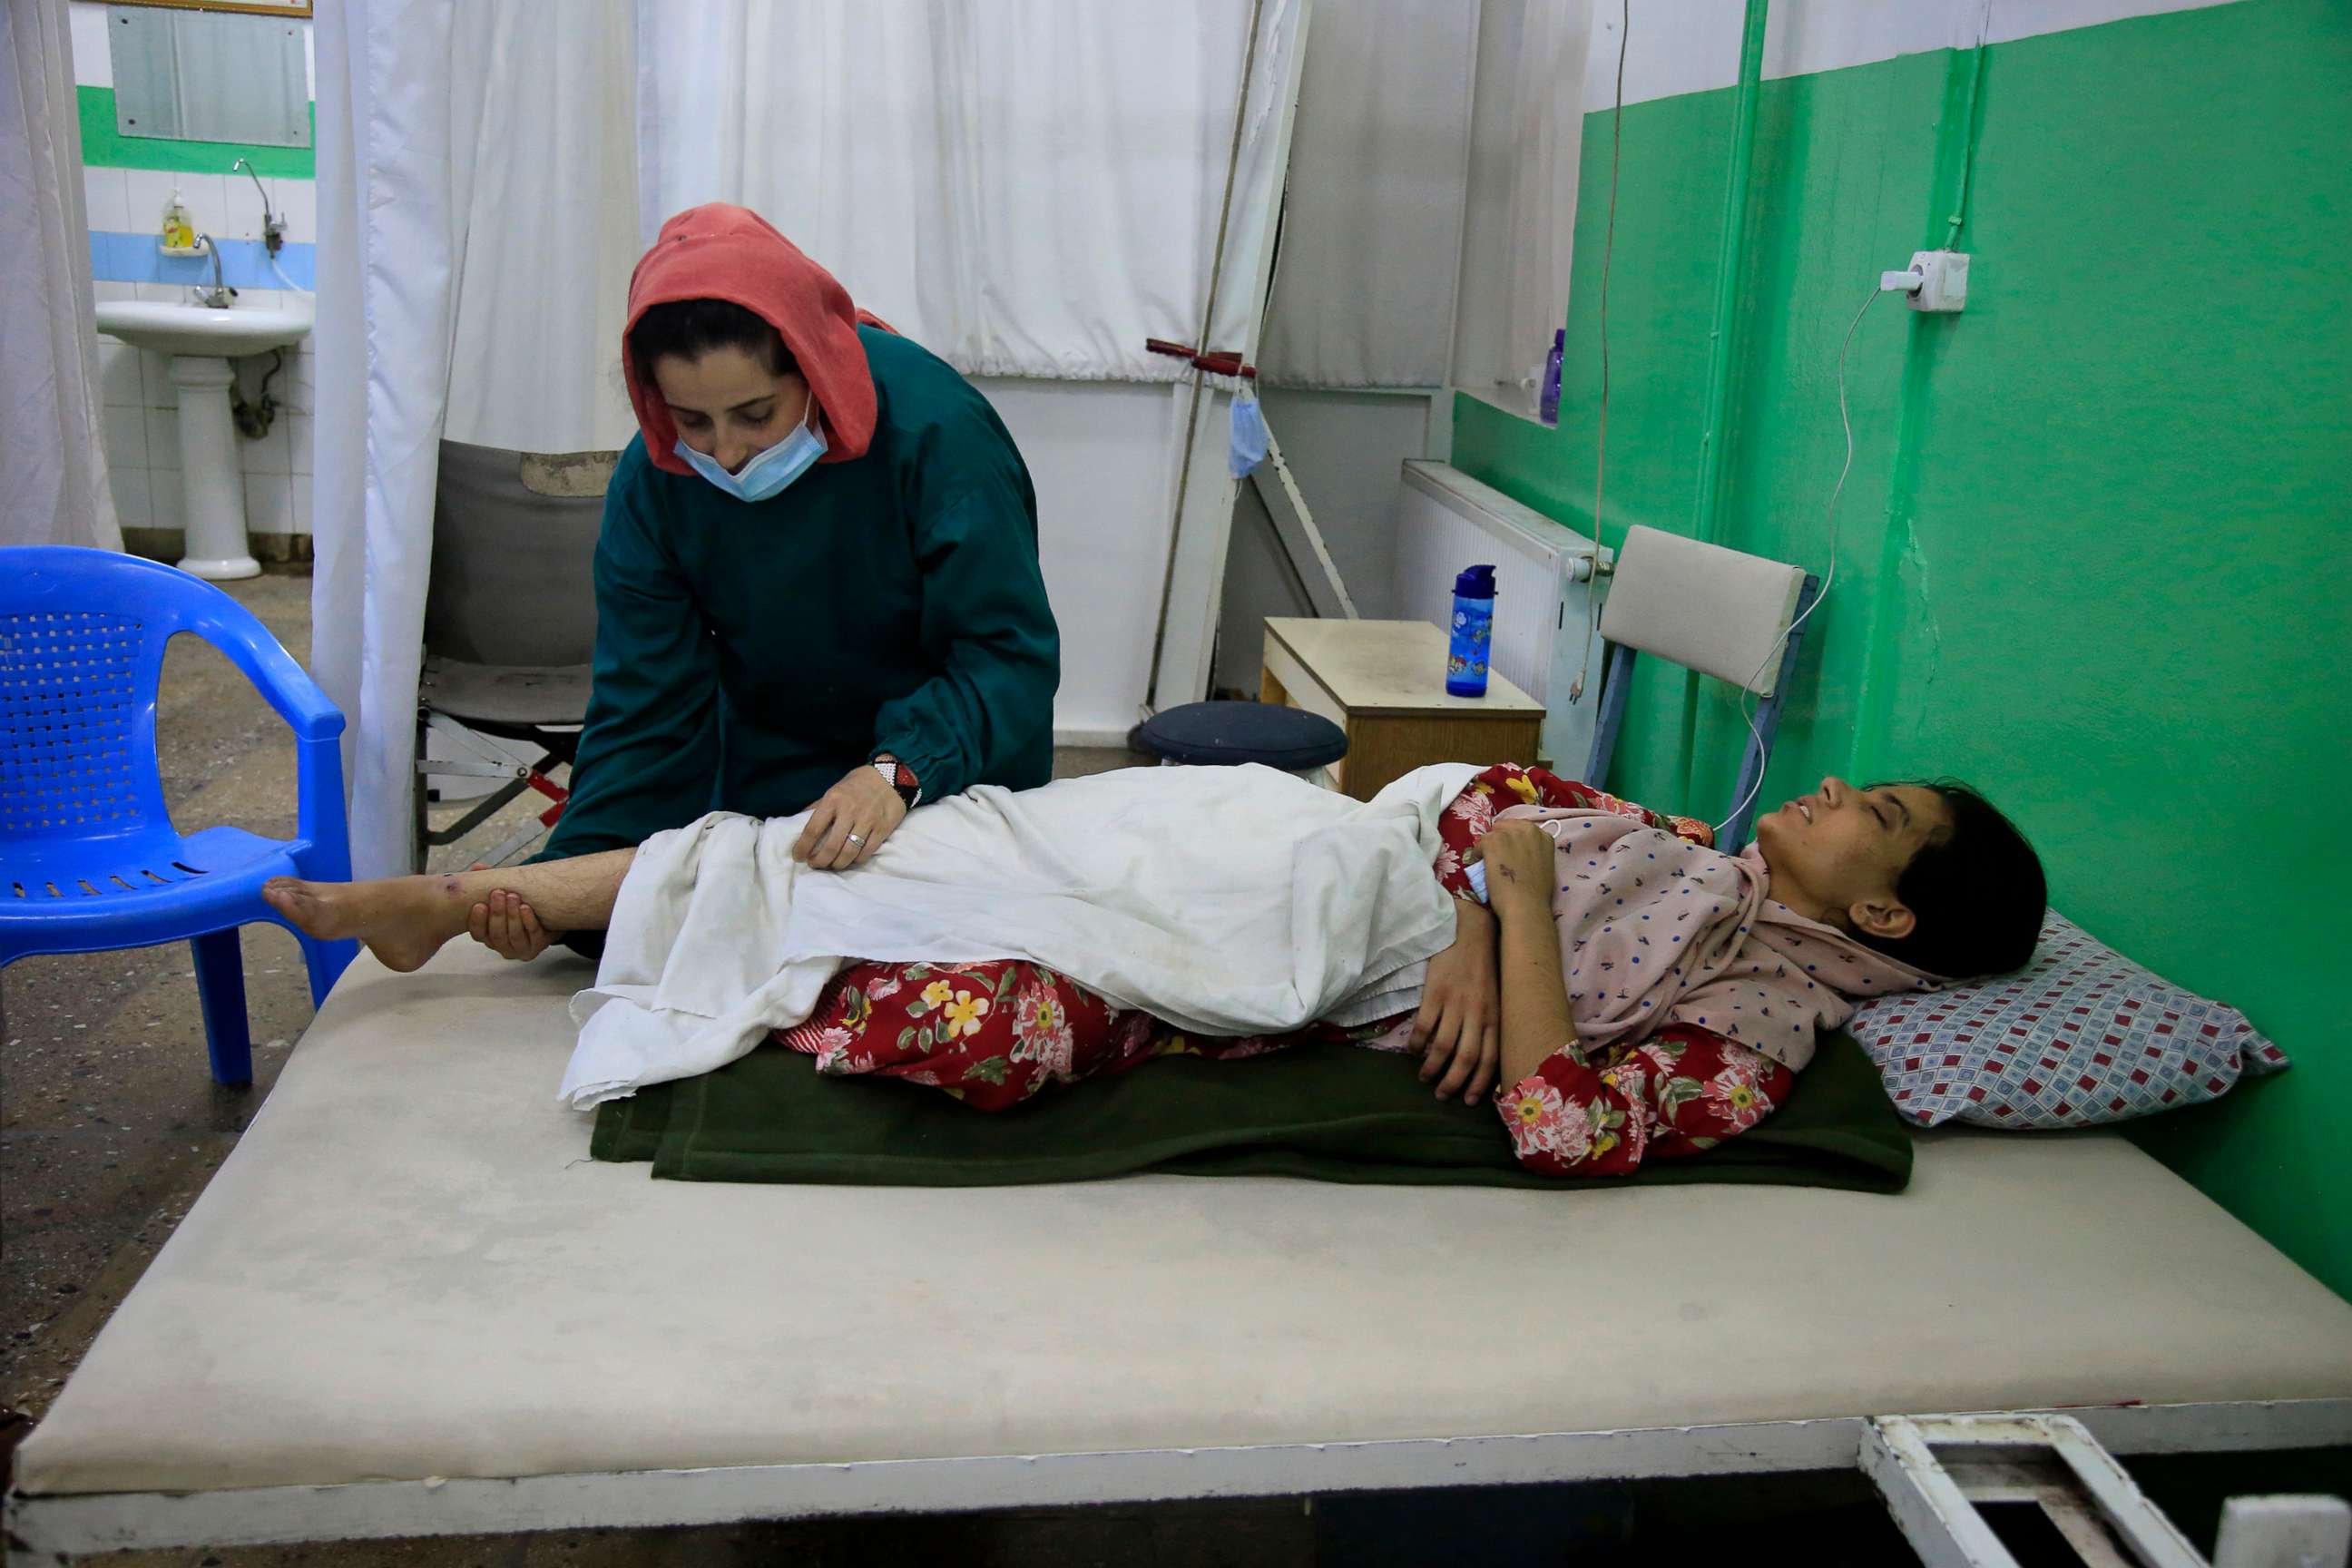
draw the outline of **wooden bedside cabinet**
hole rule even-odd
[[[1369,800],[1388,784],[1415,768],[1437,762],[1535,763],[1545,708],[1498,674],[1492,674],[1484,698],[1459,698],[1444,692],[1447,635],[1428,622],[1269,617],[1265,622],[1260,699],[1312,711],[1341,726],[1350,742],[1347,756],[1331,769],[1336,787],[1357,800]]]

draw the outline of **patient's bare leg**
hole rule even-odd
[[[421,967],[449,939],[467,933],[470,908],[499,891],[514,892],[530,906],[544,927],[552,931],[605,929],[635,850],[623,849],[526,866],[333,884],[279,878],[264,886],[264,898],[281,916],[314,938],[358,938],[387,968],[404,973]]]

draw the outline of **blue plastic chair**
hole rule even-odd
[[[97,550],[59,547],[0,548],[0,968],[26,954],[108,951],[186,940],[192,946],[215,1080],[236,1086],[252,1078],[238,926],[261,920],[284,924],[259,896],[271,877],[348,880],[350,861],[340,754],[343,717],[254,616],[215,587],[164,565]],[[204,638],[243,671],[298,736],[299,837],[282,843],[222,826],[183,837],[170,823],[158,773],[155,730],[157,694],[167,640],[184,631]],[[316,1005],[356,953],[354,942],[317,942],[299,933]]]

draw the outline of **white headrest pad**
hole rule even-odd
[[[1776,688],[1782,656],[1775,647],[1794,614],[1805,574],[1801,568],[1640,526],[1633,526],[1620,552],[1600,625],[1605,639],[1700,670],[1769,699]]]

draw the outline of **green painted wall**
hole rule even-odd
[[[110,88],[81,86],[76,91],[85,166],[124,167],[189,173],[226,174],[239,156],[247,157],[262,177],[315,178],[316,105],[311,105],[312,147],[297,148],[252,146],[223,142],[129,136],[120,132],[115,91]]]
[[[1833,381],[1839,340],[1878,272],[1944,240],[1965,179],[1970,302],[1960,317],[1919,316],[1890,295],[1864,318],[1848,363],[1856,461],[1843,501],[1837,590],[1814,626],[1765,796],[1768,805],[1832,772],[1860,776],[1948,773],[1977,782],[2016,816],[2045,854],[2058,908],[2174,980],[2242,1005],[2298,1063],[2209,1108],[2139,1124],[2139,1140],[2340,1291],[2352,1295],[2352,1181],[2340,1109],[2352,1102],[2352,1025],[2332,1003],[2346,966],[2352,754],[2352,321],[2339,279],[2352,249],[2352,10],[2338,0],[2252,0],[1963,51],[1946,51],[1766,84],[1761,94],[1719,542],[1821,567],[1829,551],[1823,510],[1843,451]],[[1703,387],[1733,100],[1727,89],[1626,110],[1610,315],[1612,363],[1606,535],[1636,521],[1692,532]],[[1588,118],[1561,425],[1553,432],[1458,399],[1454,462],[1580,530],[1591,524],[1601,244],[1611,126],[1607,110]],[[1661,668],[1639,679],[1614,784],[1655,805],[1720,815],[1745,728],[1727,697]]]

